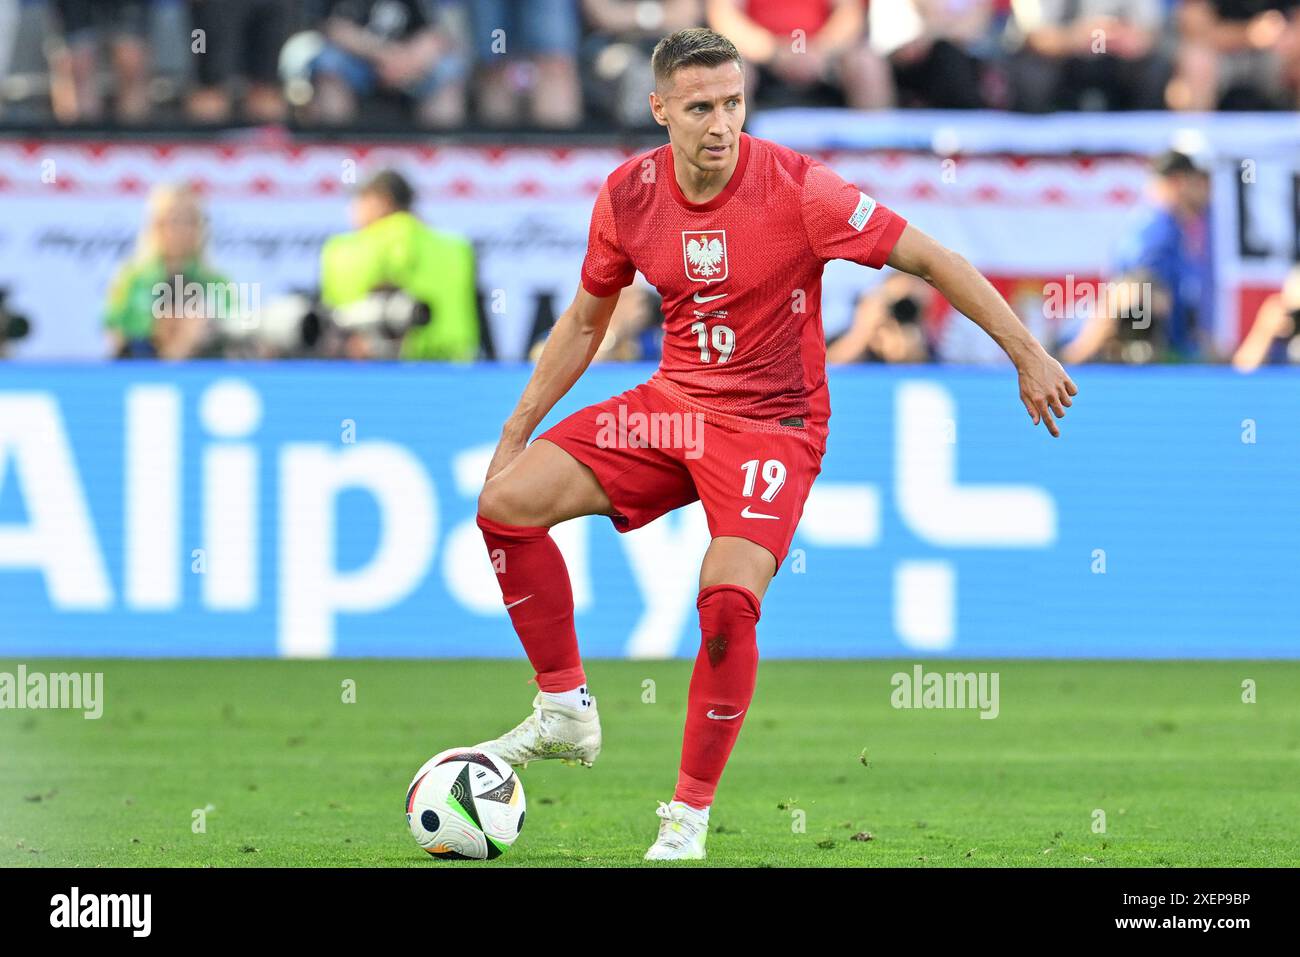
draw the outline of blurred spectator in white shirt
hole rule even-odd
[[[1163,0],[1012,0],[1014,34],[1023,42],[1010,62],[1016,108],[1030,112],[1045,112],[1055,110],[1161,110],[1171,67],[1158,45],[1164,20]]]
[[[933,108],[974,109],[985,105],[981,87],[980,56],[992,53],[993,0],[892,0],[888,3],[874,2],[869,9],[869,32],[872,48],[890,62],[900,105]]]

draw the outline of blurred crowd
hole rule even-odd
[[[648,125],[649,53],[659,36],[689,26],[706,23],[732,39],[750,65],[750,93],[758,105],[844,105],[856,108],[992,108],[1034,112],[1070,109],[1270,110],[1300,107],[1300,0],[0,0],[0,117],[16,123],[164,125],[287,122],[302,126],[397,125],[429,128],[531,126],[553,129]]]

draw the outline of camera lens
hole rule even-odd
[[[911,323],[916,321],[920,312],[920,308],[916,299],[910,296],[905,296],[891,303],[890,310],[893,317],[898,323]]]

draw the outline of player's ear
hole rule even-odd
[[[649,100],[652,116],[657,124],[666,127],[668,124],[665,112],[665,105],[662,99],[658,96],[657,92],[652,90],[649,95]]]

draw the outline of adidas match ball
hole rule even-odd
[[[409,827],[417,843],[432,856],[443,859],[492,859],[500,856],[514,843],[523,826],[525,814],[525,797],[521,781],[512,768],[497,755],[469,748],[453,748],[434,756],[420,768],[408,788],[406,810]]]

